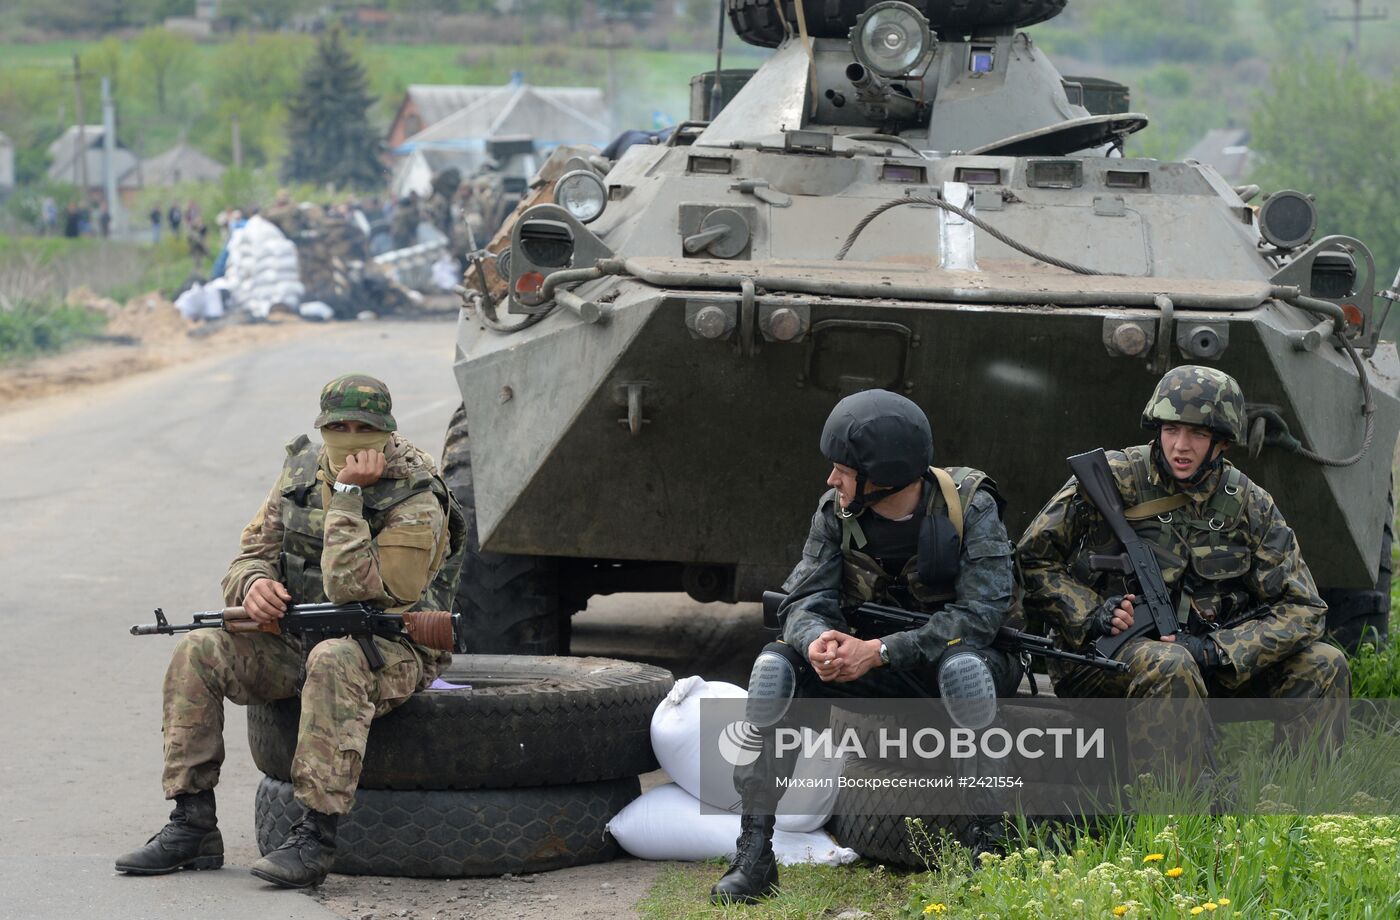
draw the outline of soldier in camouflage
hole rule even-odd
[[[966,467],[934,468],[931,427],[924,413],[910,399],[882,390],[870,390],[843,399],[832,412],[822,433],[821,449],[833,467],[812,522],[800,561],[783,585],[788,597],[779,610],[783,638],[762,649],[750,678],[748,718],[764,741],[758,760],[735,769],[735,782],[744,806],[735,860],[711,892],[715,903],[754,901],[777,892],[778,876],[771,843],[777,805],[782,793],[777,774],[793,766],[775,757],[774,734],[792,697],[942,697],[953,713],[952,697],[970,697],[983,704],[1013,693],[1021,674],[1015,658],[989,647],[1008,614],[1013,589],[1012,548],[1001,519],[1001,500],[986,473]],[[940,613],[919,628],[864,640],[854,636],[842,612],[869,601]]]
[[[117,859],[117,870],[139,876],[222,866],[223,844],[216,824],[214,791],[223,758],[223,700],[245,705],[301,696],[301,718],[291,774],[296,798],[307,810],[282,847],[253,864],[252,873],[283,887],[307,887],[322,882],[334,858],[337,818],[351,809],[371,722],[428,685],[450,660],[450,655],[401,639],[373,638],[386,664],[373,672],[354,639],[331,639],[317,644],[308,655],[286,635],[198,630],[181,637],[164,681],[164,792],[176,804],[169,823],[144,846]],[[316,423],[325,445],[312,444],[304,434],[288,445],[283,469],[269,496],[242,533],[240,550],[223,579],[224,603],[243,606],[256,621],[271,622],[284,615],[289,604],[366,602],[392,612],[414,609],[448,609],[453,556],[462,543],[466,524],[430,458],[397,433],[390,394],[382,381],[351,374],[332,381],[322,390]]]
[[[1351,683],[1344,654],[1322,640],[1325,608],[1293,534],[1271,496],[1221,455],[1228,446],[1244,441],[1246,413],[1243,395],[1235,379],[1212,367],[1186,366],[1170,370],[1160,381],[1142,414],[1141,425],[1156,434],[1151,443],[1107,454],[1132,527],[1157,550],[1164,580],[1178,602],[1179,633],[1166,639],[1138,638],[1126,644],[1119,655],[1130,667],[1124,674],[1050,661],[1050,673],[1058,695],[1199,700],[1209,697],[1347,699]],[[1121,575],[1090,570],[1089,556],[1119,551],[1105,520],[1079,494],[1073,478],[1045,506],[1020,539],[1018,554],[1027,615],[1052,626],[1062,648],[1082,649],[1099,636],[1117,634],[1133,624],[1134,604]],[[1170,718],[1164,706],[1156,709],[1161,724],[1142,727],[1154,750],[1208,760],[1209,726],[1194,718]],[[1326,725],[1291,723],[1280,730],[1294,744],[1312,730],[1340,731],[1340,723],[1329,719]]]

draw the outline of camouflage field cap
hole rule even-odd
[[[313,424],[318,429],[331,422],[352,420],[363,422],[383,431],[396,431],[396,423],[391,413],[392,400],[386,384],[377,379],[363,374],[352,374],[339,377],[326,384],[320,395],[320,413]]]
[[[1246,410],[1242,390],[1233,377],[1217,369],[1203,366],[1183,366],[1172,369],[1161,379],[1143,411],[1141,423],[1144,428],[1154,429],[1166,422],[1176,422],[1208,428],[1224,440],[1241,443],[1245,440]]]

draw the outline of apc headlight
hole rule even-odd
[[[602,214],[607,202],[607,192],[603,181],[591,170],[584,169],[568,172],[558,179],[554,188],[554,196],[555,202],[581,223],[590,223]]]
[[[1295,249],[1307,244],[1314,234],[1317,224],[1317,209],[1311,198],[1303,193],[1292,190],[1283,190],[1270,195],[1259,209],[1258,222],[1261,235],[1271,244],[1281,249]]]
[[[911,5],[895,0],[886,0],[870,7],[858,18],[851,32],[852,49],[857,60],[878,75],[888,78],[905,76],[915,69],[931,50],[933,40],[927,21],[921,13]]]

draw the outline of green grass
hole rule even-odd
[[[62,350],[101,334],[107,318],[85,308],[68,306],[63,302],[70,290],[81,285],[120,303],[153,290],[172,298],[189,274],[190,262],[184,241],[166,238],[156,247],[85,238],[76,239],[0,236],[0,364],[15,362]]]
[[[56,352],[100,333],[107,322],[105,317],[86,309],[58,304],[44,305],[22,303],[7,309],[0,308],[0,365],[33,357],[43,353]]]
[[[966,849],[929,843],[930,871],[904,874],[865,862],[841,868],[786,867],[781,870],[781,896],[755,906],[710,906],[708,890],[725,868],[720,861],[667,867],[637,910],[645,920],[830,918],[848,909],[865,911],[873,918],[922,918],[1024,920],[1087,918],[1244,917],[1283,920],[1375,920],[1400,915],[1400,816],[1303,816],[1193,817],[1165,815],[1115,818],[1101,825],[1093,835],[1055,836],[1027,832],[1005,857],[986,856],[975,870]]]
[[[1071,841],[1033,838],[1004,857],[987,857],[975,872],[964,849],[940,850],[938,868],[910,879],[905,915],[1007,920],[1084,917],[1258,917],[1300,920],[1394,917],[1400,909],[1400,818],[1393,816],[1272,816],[1214,817],[1146,816],[1114,819],[1094,837],[1083,835]]]

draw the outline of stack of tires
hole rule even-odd
[[[441,680],[471,688],[424,691],[372,724],[354,809],[340,822],[334,872],[388,876],[457,877],[539,872],[609,860],[621,851],[604,829],[611,818],[639,794],[638,774],[657,769],[649,737],[650,716],[674,683],[668,671],[646,665],[604,658],[458,655]],[[303,811],[293,796],[290,774],[300,712],[297,698],[248,707],[249,742],[256,765],[265,773],[255,800],[256,839],[264,855],[279,846]]]

